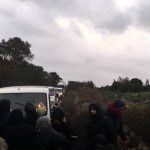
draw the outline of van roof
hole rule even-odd
[[[50,89],[54,89],[54,87],[50,86],[47,87]]]
[[[10,86],[12,87],[8,87],[0,88],[0,93],[34,93],[32,92],[39,93],[40,91],[40,93],[44,92],[45,93],[46,91],[46,94],[49,90],[47,86]]]

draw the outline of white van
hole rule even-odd
[[[49,89],[50,101],[53,102],[55,101],[55,98],[56,92],[54,87],[48,87]]]
[[[49,88],[44,86],[12,86],[14,87],[10,87],[0,88],[0,100],[4,99],[8,99],[10,101],[11,105],[11,110],[17,109],[21,109],[24,113],[24,107],[28,102],[33,103],[36,108],[37,112],[39,112],[41,116],[42,115],[46,116],[50,118],[50,97]]]

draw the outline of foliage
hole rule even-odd
[[[3,39],[0,44],[0,54],[1,60],[5,60],[13,62],[22,62],[27,60],[31,60],[33,59],[33,55],[30,50],[31,46],[28,42],[25,42],[20,39],[22,38],[15,37],[13,38],[11,38],[7,41],[6,41]]]
[[[34,64],[28,62],[28,61],[33,59],[33,55],[30,50],[31,46],[28,42],[25,42],[20,39],[22,38],[15,37],[14,38],[10,38],[8,41],[2,40],[2,42],[0,44],[0,87],[18,85],[39,85],[56,86],[61,79],[57,73],[55,72],[47,73],[49,72],[44,71],[43,67],[34,65]]]
[[[114,80],[113,85],[112,83],[112,88],[115,92],[115,90],[119,90],[121,92],[125,92],[129,90],[130,82],[128,77],[124,78],[119,77],[117,81]]]
[[[129,106],[129,108],[124,117],[125,117],[125,122],[131,129],[135,131],[137,135],[141,136],[145,142],[150,143],[150,127],[149,129],[150,123],[150,119],[149,121],[150,115],[150,106],[142,104],[138,104],[130,103]]]
[[[94,81],[86,81],[88,82],[84,81],[82,82],[76,81],[69,81],[68,84],[67,89],[70,90],[75,90],[79,88],[84,87],[94,88],[95,86],[96,85],[92,82]]]
[[[52,86],[56,86],[59,82],[59,81],[63,79],[61,78],[60,78],[58,74],[55,72],[50,72],[52,73],[47,73],[46,77],[44,77],[48,79],[46,80],[48,80],[50,85]]]
[[[149,81],[150,80],[146,79],[146,84],[144,85],[149,86]]]
[[[117,81],[115,79],[113,82],[111,86],[112,91],[115,92],[119,93],[120,91],[120,93],[131,92],[129,91],[134,92],[139,92],[145,90],[149,90],[148,86],[149,82],[147,79],[146,84],[146,85],[143,85],[142,81],[139,79],[138,78],[134,78],[130,80],[129,79],[128,77],[124,78],[119,77]],[[144,87],[146,86],[146,88]]]
[[[68,90],[62,102],[62,106],[67,113],[72,124],[72,126],[75,131],[79,137],[79,143],[85,143],[86,141],[86,126],[89,118],[88,115],[88,107],[90,103],[98,103],[104,106],[105,106],[106,102],[107,102],[105,98],[104,99],[101,95],[103,91],[101,89],[97,89],[87,88],[83,87],[85,88],[80,88],[76,90]],[[135,93],[133,92],[131,96],[131,93],[127,93],[130,98],[127,102],[128,106],[129,106],[128,109],[124,115],[124,119],[126,126],[129,129],[124,133],[126,133],[128,140],[128,146],[131,148],[144,150],[145,145],[140,137],[142,137],[144,141],[149,143],[150,141],[150,129],[149,127],[150,123],[149,119],[150,115],[150,106],[142,103],[141,104],[141,100],[139,100],[140,103],[137,103],[131,102],[134,97],[138,98],[139,94],[140,94],[141,98],[146,98],[150,97],[150,93],[146,92],[141,93]],[[122,150],[123,145],[124,144],[120,144]]]
[[[143,84],[141,80],[137,78],[134,78],[130,80],[130,87],[131,91],[138,92],[140,92],[142,89]]]
[[[67,93],[66,91],[65,96],[62,101],[62,106],[63,108],[67,113],[72,123],[72,125],[77,134],[80,138],[79,137],[79,141],[84,142],[86,137],[86,127],[88,119],[89,119],[88,114],[88,108],[91,103],[103,104],[103,100],[101,96],[101,95],[97,89],[93,88],[86,87],[82,87],[75,90],[67,90]]]

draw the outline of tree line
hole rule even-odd
[[[112,85],[110,87],[106,87],[104,88],[109,88],[111,90],[115,92],[125,93],[126,92],[134,92],[149,91],[150,89],[149,80],[147,79],[145,84],[143,83],[141,79],[135,78],[130,79],[127,77],[124,78],[120,77],[118,79],[113,81]]]
[[[56,86],[62,78],[55,72],[50,72],[50,73],[44,70],[42,66],[37,66],[31,63],[32,59],[33,61],[34,56],[31,52],[31,43],[30,45],[27,41],[23,41],[21,38],[17,37],[12,37],[14,38],[10,38],[6,41],[4,38],[0,43],[0,87],[18,85],[41,85],[52,86]]]
[[[68,90],[78,90],[76,89],[84,87],[91,88],[95,88],[95,83],[94,85],[93,81],[81,81],[83,82],[75,81],[69,81],[67,87]]]
[[[31,63],[34,57],[34,53],[33,55],[30,49],[31,49],[31,44],[26,41],[24,41],[20,38],[18,37],[15,37],[11,38],[7,39],[9,40],[2,39],[0,43],[0,87],[18,85],[41,85],[52,86],[56,86],[62,78],[55,72],[48,72],[44,70],[42,66],[37,66]],[[149,91],[150,89],[149,80],[147,79],[145,85],[140,79],[136,78],[130,79],[127,77],[124,78],[120,77],[116,80],[114,80],[111,86],[107,86],[100,88],[103,89],[108,89],[113,91],[114,92],[119,92],[123,93],[128,92],[132,92]],[[75,90],[82,87],[95,88],[96,88],[95,84],[91,81],[85,81],[81,82],[77,81],[69,81],[66,89]]]

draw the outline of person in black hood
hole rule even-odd
[[[77,134],[76,136],[71,126],[70,122],[67,121],[65,113],[59,108],[57,109],[53,112],[52,119],[52,127],[58,132],[63,134],[68,140],[72,142],[76,142],[78,137]]]
[[[25,114],[26,112],[25,123],[26,123],[30,125],[35,128],[36,122],[39,117],[39,115],[36,111],[36,109],[32,103],[27,103],[25,106]]]
[[[4,137],[9,146],[9,150],[31,150],[32,146],[33,143],[35,139],[35,135],[34,128],[31,126],[27,124],[23,123],[23,114],[21,110],[17,109],[11,112],[8,121],[8,126],[4,131]]]
[[[89,148],[91,150],[95,150],[95,147],[97,143],[99,143],[103,145],[107,145],[109,143],[116,144],[116,138],[117,140],[116,133],[110,120],[109,119],[109,118],[103,116],[102,110],[99,105],[95,104],[90,104],[89,109],[89,113],[90,121],[88,122],[87,129],[87,137]],[[102,138],[98,138],[99,136],[104,137]],[[99,141],[96,140],[99,139]],[[103,139],[103,141],[100,140]],[[103,142],[104,141],[106,142]]]
[[[102,112],[102,110],[99,105],[95,104],[90,104],[89,109],[89,114],[90,118],[93,122],[97,122],[99,119],[103,117]]]

